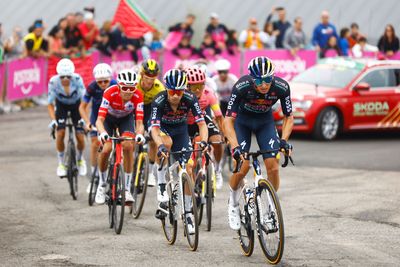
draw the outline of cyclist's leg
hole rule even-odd
[[[77,141],[77,159],[78,161],[82,159],[82,156],[85,145],[84,132],[84,128],[80,126],[79,127],[78,122],[81,118],[79,111],[80,100],[77,103],[69,106],[69,110],[71,115],[71,118],[75,128],[76,137]]]
[[[157,184],[157,198],[158,202],[167,202],[169,197],[167,192],[166,189],[166,177],[165,177],[167,169],[167,158],[164,162],[163,166],[160,169],[161,159],[162,158],[156,157],[156,162]],[[164,129],[160,129],[161,131],[160,135],[162,142],[166,148],[170,151],[173,143],[172,139],[168,134],[168,132]]]
[[[211,118],[207,115],[206,114],[205,119],[207,124],[208,130],[209,141],[212,142],[222,142],[222,139],[221,134],[219,130]],[[221,161],[223,153],[223,147],[222,143],[220,144],[212,144],[214,156],[216,163],[215,165],[216,169],[215,169],[217,173],[221,173]]]
[[[112,144],[111,139],[103,144],[103,147],[101,152],[98,156],[98,164],[100,180],[100,185],[104,186],[106,185],[107,173],[108,161],[110,154],[112,150]],[[110,137],[113,133],[113,130],[116,126],[114,122],[114,118],[113,118],[109,115],[107,115],[105,120],[104,121],[104,128]]]
[[[195,123],[193,124],[189,124],[188,126],[188,130],[189,140],[193,140],[193,146],[196,150],[198,147],[195,142],[199,142],[200,140],[199,135],[198,137],[199,131],[199,129],[197,124]],[[187,168],[188,173],[192,178],[194,182],[196,174],[194,174],[194,169],[197,162],[195,162],[198,155],[195,153],[200,153],[198,152],[193,152],[192,155],[190,162],[190,166],[188,163]],[[179,149],[176,150],[179,151]]]
[[[125,190],[129,190],[131,184],[133,169],[133,162],[134,158],[133,154],[134,150],[134,141],[132,140],[122,141],[123,156],[123,160],[125,176]],[[134,121],[133,114],[130,114],[125,117],[119,119],[118,127],[120,132],[121,136],[135,138],[134,127]]]
[[[91,173],[93,176],[93,173],[97,165],[97,159],[98,155],[99,143],[97,136],[98,134],[96,130],[91,130],[90,133],[91,141],[90,154],[91,160],[90,158],[91,164]],[[93,125],[95,125],[97,118],[97,114],[92,108],[92,112],[90,118],[90,123]]]
[[[65,146],[64,142],[65,134],[65,124],[67,116],[67,110],[63,104],[56,100],[56,109],[55,114],[58,126],[57,125],[56,140],[56,146],[58,158],[59,165],[62,165],[64,162],[64,156]]]

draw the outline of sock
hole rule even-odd
[[[64,162],[64,151],[60,152],[57,153],[58,158],[58,162],[59,164],[63,164]]]
[[[101,170],[99,174],[100,178],[100,184],[103,188],[104,187],[106,186],[107,172],[107,171],[102,172]]]
[[[132,177],[132,173],[125,173],[125,190],[130,190],[131,183]]]
[[[161,170],[160,172],[159,169],[159,164],[156,164],[157,170],[158,185],[159,184],[165,184],[166,182],[165,176],[166,172],[166,167],[164,166]]]
[[[149,162],[149,174],[153,174],[154,172],[154,161],[153,163]]]
[[[191,211],[192,207],[192,199],[191,195],[184,195],[185,201],[185,207],[184,207],[186,212],[187,212]]]
[[[96,166],[91,166],[91,174],[93,175],[96,169]]]
[[[222,164],[221,163],[222,161],[218,162],[216,162],[215,167],[215,171],[217,172],[221,172],[221,166]]]
[[[78,150],[77,155],[77,159],[79,162],[82,158],[83,150]]]
[[[240,193],[240,189],[234,190],[230,187],[230,192],[229,203],[234,206],[237,206],[239,201]]]

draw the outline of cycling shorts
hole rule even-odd
[[[212,119],[207,115],[205,115],[204,118],[207,125],[208,131],[208,136],[210,137],[216,135],[220,135],[220,132],[216,125],[214,123]],[[188,132],[191,139],[193,139],[198,133],[199,135],[199,128],[197,124],[198,123],[196,123],[188,125]]]
[[[135,123],[133,114],[131,113],[127,115],[127,116],[119,118],[113,116],[109,114],[108,113],[104,122],[104,127],[107,132],[109,136],[113,136],[113,131],[114,129],[118,129],[121,136],[134,137],[135,137],[135,133],[134,124]]]
[[[66,123],[68,115],[68,112],[70,112],[71,119],[75,129],[76,133],[83,133],[84,131],[83,127],[79,126],[78,127],[78,122],[81,118],[80,114],[79,113],[79,109],[80,101],[78,101],[74,104],[68,105],[69,104],[64,104],[59,101],[56,99],[55,103],[56,111],[55,109],[55,114],[57,122],[57,130],[64,130],[66,127]]]
[[[189,138],[188,131],[181,131],[177,132],[172,130],[172,129],[165,127],[163,127],[160,129],[162,133],[172,138],[172,143],[171,152],[173,152],[180,151],[184,149],[187,150],[191,150],[192,146]],[[191,152],[190,152],[183,154],[183,160],[187,163],[189,160],[191,156]],[[175,160],[179,160],[180,155],[173,155]]]

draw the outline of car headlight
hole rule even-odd
[[[294,110],[299,109],[306,111],[312,106],[313,101],[311,100],[304,100],[302,101],[294,101],[293,100],[292,105],[294,109]]]

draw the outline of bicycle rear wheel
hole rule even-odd
[[[243,252],[245,256],[249,257],[252,255],[254,248],[254,231],[252,228],[251,215],[249,211],[251,209],[249,205],[249,201],[246,196],[246,190],[244,187],[243,189],[240,196],[239,203],[241,226],[241,227],[238,231],[239,241]]]
[[[261,179],[257,191],[256,203],[257,209],[257,229],[259,241],[264,254],[270,264],[275,264],[279,263],[282,257],[284,248],[284,228],[282,211],[280,205],[279,200],[271,184],[267,180]]]
[[[192,206],[191,211],[187,212],[185,208],[184,209],[185,211],[182,217],[183,222],[184,226],[184,234],[186,235],[189,246],[192,251],[196,251],[198,244],[199,231],[198,222],[198,215],[196,199],[194,192],[194,188],[192,179],[187,173],[183,173],[182,176],[182,189],[181,191],[183,195],[182,199],[183,199],[182,207],[186,207],[186,205]],[[193,215],[193,219],[194,233],[190,234],[186,218],[186,215],[190,215],[191,214]],[[185,203],[186,199],[184,194],[185,188],[187,188],[191,194],[191,198],[190,199],[191,203]]]
[[[168,193],[169,199],[166,209],[168,213],[165,217],[161,219],[163,232],[169,244],[172,245],[175,243],[177,234],[177,224],[176,213],[177,201],[178,197],[177,194],[178,194],[177,190],[172,190],[172,188],[171,183],[168,183],[166,189]]]
[[[88,196],[88,202],[89,206],[92,206],[95,200],[95,198],[97,190],[99,183],[99,177],[97,173],[98,172],[94,172],[91,177],[91,181],[90,190]]]
[[[140,153],[137,162],[138,165],[135,165],[135,179],[131,186],[131,190],[134,201],[131,207],[130,207],[132,215],[135,219],[139,218],[145,201],[146,196],[148,179],[149,171],[149,159],[146,153]]]
[[[68,168],[67,172],[68,180],[70,188],[70,193],[73,199],[73,200],[77,200],[78,188],[78,184],[77,180],[78,176],[78,172],[76,160],[76,155],[75,146],[73,142],[68,142],[67,155],[67,164]]]
[[[116,233],[116,234],[120,234],[123,226],[124,217],[125,201],[125,177],[122,164],[118,164],[116,167],[115,178],[114,176],[115,182],[114,192],[113,205],[113,211],[114,229]]]
[[[213,173],[214,171],[210,161],[210,165],[208,167],[207,165],[206,185],[206,192],[205,197],[206,201],[207,213],[207,231],[211,231],[212,215],[213,195]]]

